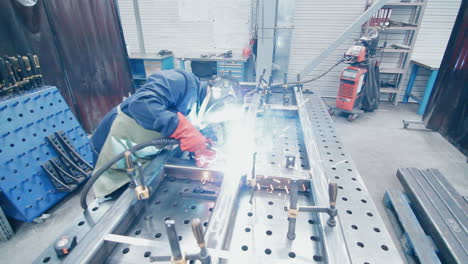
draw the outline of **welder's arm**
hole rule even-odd
[[[185,151],[194,152],[197,166],[202,167],[207,167],[213,163],[216,158],[216,152],[208,148],[209,140],[198,131],[187,119],[183,114],[177,112],[178,121],[178,125],[171,137],[180,141],[180,146],[181,150]]]
[[[164,89],[155,94],[153,87],[153,91],[149,92],[142,91],[132,97],[132,101],[128,104],[128,110],[136,121],[145,128],[156,131],[162,134],[166,137],[170,137],[180,141],[181,150],[195,153],[195,157],[197,161],[197,165],[201,167],[206,167],[210,165],[216,156],[215,152],[207,147],[208,140],[192,125],[182,113],[176,113],[170,110],[174,108],[175,103],[179,100],[182,95],[173,90],[171,91]]]
[[[137,93],[128,99],[128,105],[127,110],[132,118],[139,124],[146,129],[156,131],[162,134],[163,136],[168,137],[174,132],[177,127],[178,123],[177,113],[168,109],[173,108],[178,99],[179,94],[174,94],[174,91],[163,93],[155,93],[154,89],[151,91],[142,91]]]

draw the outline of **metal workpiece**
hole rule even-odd
[[[332,120],[323,101],[318,95],[302,93],[296,90],[296,96],[302,124],[309,124],[309,128],[304,130],[311,164],[314,185],[322,184],[322,188],[316,188],[317,205],[323,205],[328,204],[327,184],[330,179],[337,182],[339,191],[336,204],[339,213],[337,217],[337,227],[333,228],[324,226],[325,239],[329,241],[330,253],[330,263],[346,263],[344,259],[336,259],[347,255],[348,262],[359,263],[404,263],[394,244],[386,227],[378,212],[354,163],[344,147],[336,131]],[[333,237],[333,230],[342,230],[342,237]],[[326,177],[318,181],[318,174],[324,175]],[[323,224],[327,221],[326,216],[322,214]]]

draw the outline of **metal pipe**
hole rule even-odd
[[[378,0],[358,18],[351,24],[349,25],[347,29],[343,32],[324,50],[308,64],[304,68],[301,73],[302,76],[306,76],[309,74],[319,65],[337,48],[363,25],[366,21],[372,17],[374,13],[384,6],[384,5],[391,0]]]
[[[146,53],[144,40],[142,28],[140,12],[139,5],[139,0],[133,0],[133,6],[134,10],[135,20],[137,31],[138,41],[139,45],[140,53],[144,54]]]

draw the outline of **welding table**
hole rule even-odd
[[[260,132],[256,140],[261,142],[257,155],[256,170],[251,172],[258,177],[259,189],[255,189],[253,203],[248,202],[252,190],[227,176],[221,183],[217,181],[221,178],[219,172],[168,164],[162,168],[169,154],[159,155],[144,172],[153,177],[153,194],[147,204],[150,210],[145,210],[142,201],[136,201],[133,190],[127,189],[115,202],[92,205],[83,218],[77,220],[65,234],[78,236],[78,246],[64,259],[58,259],[51,247],[47,248],[35,263],[147,263],[155,255],[171,255],[163,222],[168,219],[175,219],[182,249],[189,252],[197,249],[195,239],[191,233],[190,222],[192,218],[200,218],[206,228],[205,233],[206,244],[211,255],[224,263],[275,263],[389,263],[394,264],[403,262],[350,156],[346,152],[325,106],[320,97],[314,94],[305,94],[296,90],[291,96],[290,105],[284,107],[281,93],[271,95],[263,116],[255,116],[259,123],[255,130]],[[286,238],[288,227],[287,212],[282,208],[290,201],[284,176],[303,182],[298,199],[300,204],[328,205],[327,187],[329,179],[338,182],[338,213],[337,226],[331,227],[326,224],[328,218],[326,214],[299,213],[296,224],[297,236],[293,241]],[[213,190],[217,195],[203,199],[193,196],[192,191],[208,173],[211,180],[204,186]],[[297,169],[289,170],[283,167],[283,162],[288,155],[296,156]],[[240,155],[248,156],[248,150]]]
[[[420,115],[424,114],[427,105],[434,85],[437,77],[440,63],[440,61],[436,61],[430,58],[422,59],[414,58],[410,61],[413,63],[412,70],[405,93],[403,101],[404,103],[408,102],[409,98],[411,98],[418,102],[420,106],[417,113]],[[420,67],[430,71],[430,75],[426,85],[426,87],[422,98],[418,98],[412,94],[413,85],[417,76],[418,70]]]

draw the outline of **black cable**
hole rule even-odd
[[[282,87],[286,85],[287,86],[295,86],[315,81],[321,78],[327,74],[336,67],[340,64],[346,61],[344,58],[340,60],[335,64],[323,73],[320,75],[314,78],[308,80],[295,82],[288,83],[284,84],[273,85],[269,88],[276,87]]]
[[[366,75],[366,79],[363,90],[363,96],[361,104],[361,109],[367,112],[371,112],[378,109],[380,97],[379,78],[379,69],[377,65],[377,60],[374,58],[368,58],[367,69],[368,71]]]
[[[160,138],[138,144],[120,153],[114,157],[94,173],[92,175],[88,180],[84,187],[80,196],[80,203],[82,208],[86,211],[88,207],[86,199],[90,189],[101,175],[106,171],[114,164],[120,160],[124,158],[124,153],[128,151],[128,152],[133,153],[144,148],[149,146],[174,145],[179,144],[178,140],[167,138]]]
[[[344,59],[342,59],[340,60],[330,68],[326,71],[320,75],[312,79],[304,81],[298,82],[295,83],[299,84],[303,84],[315,81],[321,78],[327,74],[336,67],[340,64],[346,60]]]

